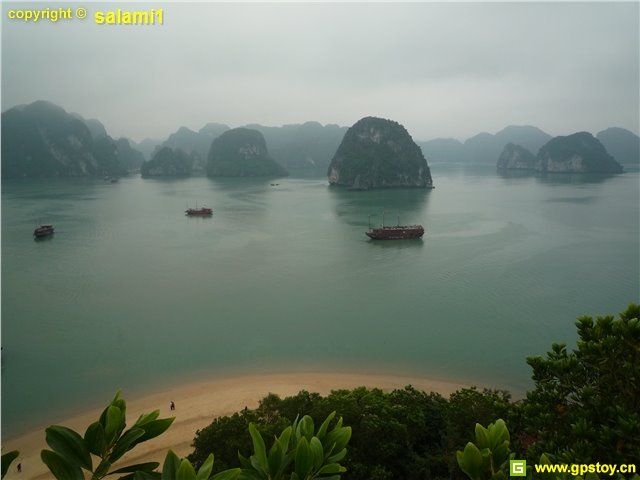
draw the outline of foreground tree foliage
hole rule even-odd
[[[142,416],[126,431],[126,404],[118,393],[96,422],[89,426],[83,436],[65,427],[53,426],[46,430],[46,440],[51,450],[42,450],[42,459],[58,480],[97,480],[111,474],[122,480],[339,480],[442,479],[503,480],[509,477],[509,462],[515,458],[529,460],[527,477],[554,480],[581,480],[569,474],[532,475],[531,465],[538,464],[640,464],[640,306],[632,305],[618,317],[581,317],[576,323],[579,338],[575,350],[568,352],[564,344],[554,344],[546,357],[529,357],[535,387],[524,400],[513,403],[508,392],[470,388],[457,391],[447,399],[436,393],[426,393],[409,386],[389,393],[363,387],[352,390],[338,390],[325,397],[304,391],[283,399],[271,393],[261,401],[258,408],[215,419],[211,425],[195,433],[194,452],[185,460],[169,451],[161,472],[156,471],[158,463],[147,463],[111,470],[114,463],[138,444],[162,434],[174,419],[158,419],[159,411]],[[10,452],[2,456],[2,477],[18,453]],[[316,430],[313,418],[326,418]],[[598,480],[590,472],[582,480]],[[508,433],[507,424],[515,428],[513,437]],[[269,449],[264,439],[273,439]],[[475,435],[475,443],[467,441]]]
[[[564,465],[567,471],[561,473],[549,471],[539,472],[530,464],[526,468],[522,465],[512,469],[511,461],[518,460],[523,461],[511,450],[510,435],[504,420],[498,419],[495,423],[491,423],[487,428],[477,423],[475,429],[475,435],[476,443],[468,442],[463,451],[457,451],[456,456],[460,468],[470,480],[504,480],[512,476],[519,477],[524,476],[528,480],[601,480],[597,474],[598,468],[603,466],[596,463]],[[561,465],[554,465],[547,454],[542,454],[536,464],[541,466],[556,467]],[[609,471],[607,463],[607,469],[601,468],[603,478],[625,479],[618,473]],[[640,475],[632,474],[628,477],[632,480],[640,480]],[[585,475],[577,475],[571,470],[583,470]]]
[[[568,463],[604,462],[621,464],[626,463],[640,464],[640,306],[631,304],[616,320],[613,316],[599,317],[594,321],[591,317],[580,317],[576,323],[579,338],[575,350],[568,352],[564,344],[554,344],[546,357],[533,357],[526,360],[533,369],[534,390],[528,393],[524,414],[528,431],[535,441],[529,450],[530,458],[537,458],[545,451],[561,461]]]
[[[156,437],[166,431],[175,418],[159,419],[159,411],[141,415],[132,427],[126,430],[126,403],[118,392],[97,421],[90,425],[83,436],[68,427],[54,425],[46,429],[46,442],[52,450],[42,450],[40,457],[57,480],[98,480],[110,475],[118,475],[118,480],[339,480],[346,469],[339,463],[347,454],[347,446],[351,437],[351,428],[343,426],[343,418],[333,422],[336,412],[331,412],[316,431],[312,417],[306,415],[300,419],[296,418],[291,426],[287,426],[276,438],[268,451],[265,442],[256,425],[249,422],[248,429],[254,453],[247,457],[239,456],[240,467],[227,469],[217,474],[213,473],[214,459],[213,453],[208,454],[196,470],[189,460],[180,458],[171,449],[167,454],[161,471],[155,471],[160,463],[154,462],[131,465],[112,470],[113,464],[140,443]],[[16,450],[2,456],[2,477],[4,477],[10,465],[20,455]],[[99,459],[96,466],[95,457]]]
[[[304,413],[314,418],[324,418],[329,412],[337,411],[352,428],[353,432],[349,446],[349,456],[343,461],[347,470],[342,477],[346,479],[371,480],[401,479],[411,480],[462,477],[455,462],[454,450],[463,447],[473,433],[476,418],[494,418],[507,412],[512,408],[507,393],[488,390],[465,389],[458,392],[448,401],[438,394],[423,392],[410,386],[387,393],[379,389],[357,388],[353,390],[336,390],[326,397],[303,391],[294,396],[282,399],[272,394],[264,398],[256,410],[247,409],[228,417],[219,417],[209,426],[197,432],[193,443],[194,451],[188,458],[195,465],[200,465],[212,451],[217,455],[215,471],[233,466],[239,451],[243,456],[252,448],[251,442],[242,434],[251,422],[258,422],[257,428],[265,436],[273,436],[299,414]]]
[[[189,459],[199,466],[211,451],[219,452],[220,469],[235,462],[236,452],[248,452],[252,446],[240,436],[250,422],[259,422],[261,433],[272,436],[300,413],[320,418],[336,410],[353,429],[349,456],[344,463],[348,470],[344,475],[344,480],[429,479],[465,479],[469,475],[461,470],[455,452],[463,449],[477,430],[476,423],[487,425],[499,418],[512,427],[514,434],[508,438],[509,448],[531,462],[640,464],[640,307],[631,304],[617,319],[609,316],[595,319],[583,317],[576,322],[579,337],[575,351],[569,353],[564,345],[555,344],[545,358],[534,357],[527,360],[532,367],[535,387],[523,400],[513,403],[507,391],[462,389],[446,399],[437,394],[421,392],[411,387],[387,393],[377,389],[336,390],[326,397],[304,391],[294,396],[281,399],[275,395],[265,397],[258,408],[215,420],[210,426],[197,432]],[[493,475],[504,472],[504,462],[493,466]]]

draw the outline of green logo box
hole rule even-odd
[[[510,460],[510,476],[514,477],[526,477],[526,460]]]

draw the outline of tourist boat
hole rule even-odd
[[[34,237],[39,238],[49,236],[53,234],[54,233],[54,229],[53,225],[49,224],[44,224],[35,228],[34,232],[33,233]]]
[[[384,223],[384,212],[382,226],[377,228],[372,228],[370,224],[370,218],[369,221],[369,229],[366,233],[366,235],[375,240],[388,240],[411,239],[420,239],[424,234],[424,229],[422,225],[400,225],[398,220],[398,224],[394,226],[385,226]]]
[[[211,216],[213,212],[212,208],[209,208],[205,206],[198,208],[189,208],[185,211],[185,215],[190,216]]]

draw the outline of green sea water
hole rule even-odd
[[[345,370],[427,376],[503,387],[520,394],[532,385],[525,357],[545,353],[555,340],[574,344],[576,316],[616,313],[640,298],[639,219],[640,192],[638,171],[616,176],[501,176],[491,169],[433,165],[435,190],[389,190],[357,192],[329,188],[325,178],[149,180],[134,175],[114,183],[76,179],[4,181],[2,187],[2,433],[7,437],[78,410],[105,404],[119,388],[126,396],[171,383],[176,384],[198,376],[264,372]],[[386,223],[422,223],[427,231],[422,241],[371,242],[365,234],[369,221],[381,223],[384,211]],[[31,232],[37,223],[54,223],[57,233],[51,238],[34,242]],[[215,208],[212,218],[187,218],[184,209],[197,204]]]

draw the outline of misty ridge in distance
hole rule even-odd
[[[209,151],[214,140],[231,128],[227,124],[209,123],[196,132],[185,127],[180,128],[164,139],[147,139],[138,143],[125,138],[112,139],[99,119],[87,119],[78,114],[68,113],[62,108],[49,102],[38,101],[29,105],[12,108],[2,113],[2,138],[3,176],[92,176],[107,175],[118,176],[140,168],[143,161],[151,159],[155,151],[163,147],[182,150],[193,162],[192,171],[204,172]],[[301,124],[285,125],[278,127],[249,124],[244,127],[259,131],[264,136],[269,155],[288,170],[309,169],[320,172],[325,172],[349,127],[310,121]],[[553,137],[535,126],[509,126],[495,134],[481,133],[463,141],[440,138],[426,141],[416,140],[428,162],[449,162],[494,165],[506,144],[518,144],[534,154]],[[596,137],[619,163],[631,165],[640,163],[640,137],[625,129],[613,127],[597,133]],[[69,157],[65,167],[56,166],[61,156]]]

